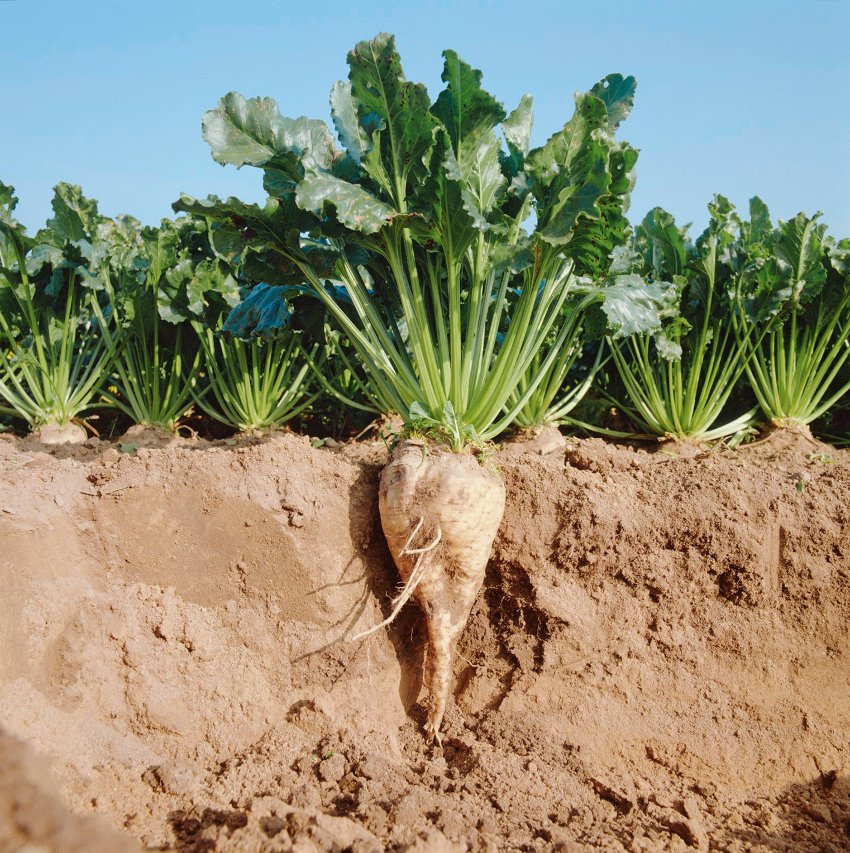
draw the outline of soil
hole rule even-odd
[[[399,581],[378,524],[376,484],[386,450],[380,443],[318,448],[297,435],[156,448],[129,441],[48,448],[0,436],[0,850],[367,851],[619,850],[840,851],[850,844],[850,456],[799,434],[780,433],[740,450],[665,447],[641,449],[592,440],[537,440],[504,448],[497,457],[507,488],[507,506],[485,581],[460,644],[442,748],[425,744],[421,681],[425,632],[420,610],[411,602],[391,627],[355,644],[350,637],[385,617]]]

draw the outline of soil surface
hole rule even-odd
[[[482,590],[460,644],[442,749],[425,744],[420,690],[425,634],[421,613],[412,602],[391,627],[355,644],[349,637],[383,619],[398,582],[377,518],[376,483],[387,452],[381,443],[314,449],[308,439],[289,434],[212,444],[196,441],[158,449],[133,441],[50,448],[6,436],[0,442],[0,850],[375,851],[615,850],[840,851],[850,846],[850,456],[801,435],[781,433],[738,451],[663,446],[646,450],[551,435],[504,447],[497,459],[507,486],[507,507]]]

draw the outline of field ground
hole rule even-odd
[[[377,519],[376,483],[386,450],[377,443],[314,449],[307,438],[285,433],[268,439],[120,449],[106,442],[49,451],[10,436],[0,442],[0,850],[52,850],[313,851],[612,850],[839,851],[850,844],[850,454],[779,431],[757,445],[732,452],[661,447],[653,451],[551,436],[499,451],[509,502],[484,585],[463,638],[442,752],[424,744],[419,690],[425,636],[419,611],[411,604],[392,627],[356,644],[346,637],[381,620],[397,580]]]

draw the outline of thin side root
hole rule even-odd
[[[440,543],[442,536],[442,530],[438,527],[435,539],[428,546],[414,549],[410,547],[412,542],[424,523],[424,516],[420,518],[405,545],[399,553],[398,558],[410,555],[417,555],[412,572],[404,586],[393,601],[391,614],[378,624],[353,636],[350,641],[354,642],[363,639],[384,628],[392,623],[411,596],[425,575],[425,566],[423,566],[423,559],[426,554],[434,550]]]

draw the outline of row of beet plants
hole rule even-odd
[[[391,38],[381,37],[368,44],[386,66],[382,83],[406,92],[412,103],[382,101],[356,50],[349,57],[352,75],[331,90],[332,118],[341,150],[324,121],[283,118],[272,100],[228,94],[203,120],[203,133],[218,163],[261,168],[268,201],[264,206],[183,196],[174,208],[184,216],[145,228],[130,216],[107,218],[74,185],[58,185],[51,219],[32,238],[16,220],[14,190],[0,183],[0,414],[23,421],[46,441],[82,439],[81,421],[99,408],[112,407],[142,425],[173,432],[193,408],[239,430],[270,428],[332,401],[366,412],[401,416],[408,426],[441,430],[456,447],[493,438],[508,428],[563,424],[607,431],[578,417],[587,394],[625,414],[635,433],[703,441],[743,434],[757,422],[806,426],[842,403],[850,388],[850,240],[833,241],[816,214],[773,224],[765,204],[753,198],[747,219],[720,195],[709,204],[710,226],[695,240],[659,207],[633,229],[626,218],[638,152],[616,134],[632,108],[636,81],[613,74],[576,98],[575,114],[544,146],[531,150],[532,101],[527,95],[510,114],[480,86],[481,76],[450,51],[445,52],[444,90],[432,105],[421,87],[405,82]]]
[[[98,409],[114,408],[138,425],[173,432],[193,407],[238,430],[261,429],[282,425],[312,404],[322,388],[313,378],[314,370],[326,369],[328,345],[319,335],[306,343],[303,333],[291,327],[285,302],[276,305],[274,318],[253,317],[258,332],[244,340],[224,331],[226,318],[240,301],[239,264],[223,256],[206,219],[187,216],[146,228],[127,215],[112,219],[99,215],[96,202],[83,196],[78,187],[60,183],[52,200],[53,217],[31,238],[14,218],[15,199],[13,188],[0,184],[0,414],[20,420],[47,442],[83,440],[82,422]],[[265,318],[278,330],[268,340],[260,336]]]
[[[575,98],[575,114],[539,148],[531,149],[532,100],[526,95],[510,114],[481,85],[481,75],[451,51],[444,52],[443,90],[432,103],[423,87],[406,81],[391,36],[357,44],[348,56],[349,78],[333,86],[330,99],[335,138],[324,121],[283,117],[274,100],[229,93],[203,119],[203,135],[219,164],[261,168],[268,199],[264,207],[216,199],[182,199],[174,208],[208,218],[242,259],[251,259],[245,304],[269,307],[298,287],[320,298],[361,362],[376,409],[400,414],[407,424],[447,431],[454,445],[493,437],[507,428],[563,423],[600,429],[579,419],[588,393],[625,414],[634,434],[702,441],[744,435],[758,422],[803,427],[822,417],[847,397],[850,318],[850,241],[829,238],[818,214],[772,223],[765,203],[754,197],[746,219],[721,195],[709,203],[710,225],[694,240],[663,209],[652,210],[634,230],[626,219],[638,152],[617,135],[634,104],[635,80],[615,73]]]

